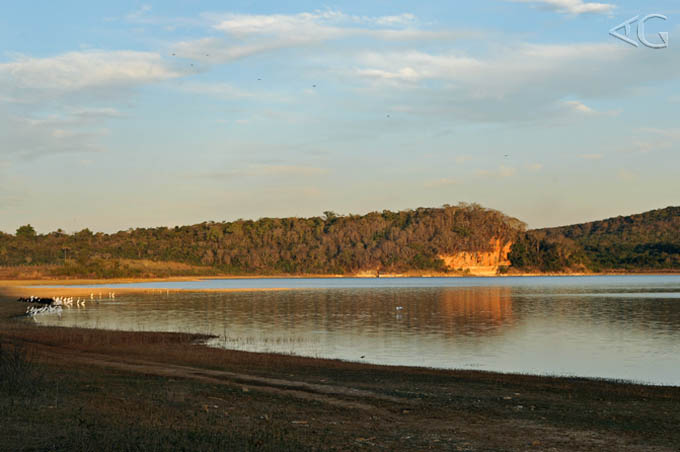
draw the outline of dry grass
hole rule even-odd
[[[4,342],[0,342],[0,392],[6,395],[17,394],[23,394],[24,392],[42,384],[40,376],[36,369],[33,357],[21,344]]]
[[[0,266],[0,280],[26,280],[75,279],[91,273],[91,267],[97,270],[101,275],[118,276],[127,276],[135,278],[199,277],[204,276],[214,276],[220,273],[216,268],[192,265],[179,262],[165,261],[156,261],[141,259],[114,259],[112,260],[101,260],[85,265],[79,265],[71,261],[61,265],[38,265]]]

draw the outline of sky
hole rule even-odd
[[[249,218],[320,215],[325,211],[349,214],[474,202],[524,220],[531,227],[565,225],[680,204],[680,44],[680,4],[675,0],[616,1],[556,0],[405,1],[367,0],[322,4],[315,2],[166,0],[162,2],[10,2],[0,19],[0,230],[12,233],[21,225],[31,223],[38,232],[91,230],[110,232],[136,227],[170,226]],[[647,20],[643,38],[661,44],[660,31],[669,33],[668,48],[636,47],[610,35],[609,30],[636,15],[661,14],[668,18]],[[637,41],[638,23],[631,25],[630,37]]]

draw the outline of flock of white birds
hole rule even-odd
[[[29,306],[26,311],[26,315],[31,317],[42,314],[49,314],[53,313],[60,314],[64,308],[69,309],[75,307],[79,309],[81,308],[85,308],[88,300],[86,298],[64,297],[54,297],[50,299],[46,299],[32,296],[21,300],[21,301],[42,303],[40,306]],[[90,293],[89,301],[97,303],[103,299],[100,292],[96,298],[94,293]],[[110,300],[114,300],[116,295],[115,292],[111,292],[107,295]],[[52,300],[47,304],[45,304],[44,300]]]

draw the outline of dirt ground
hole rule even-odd
[[[17,317],[27,305],[11,301],[13,297],[0,298],[0,343],[5,357],[18,349],[27,363],[18,384],[0,384],[0,450],[383,450],[406,451],[437,450],[470,451],[680,451],[680,388],[643,386],[606,381],[368,365],[337,361],[213,349],[200,344],[201,337],[183,334],[102,331],[38,326]]]

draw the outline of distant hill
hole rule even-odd
[[[670,207],[634,215],[617,217],[599,221],[560,227],[532,230],[520,235],[509,256],[512,265],[515,269],[549,271],[561,271],[566,269],[594,271],[619,270],[635,271],[658,270],[680,270],[680,207]]]
[[[505,258],[499,250],[509,250],[510,244],[524,229],[524,223],[499,212],[476,205],[461,204],[439,208],[421,208],[396,212],[389,211],[375,212],[364,215],[340,215],[327,211],[323,217],[301,218],[263,218],[256,221],[208,222],[191,226],[133,229],[112,234],[93,233],[87,229],[74,234],[65,234],[59,231],[38,236],[30,225],[23,226],[14,234],[0,234],[0,266],[5,266],[5,274],[27,274],[29,267],[46,266],[38,275],[79,277],[173,276],[185,271],[190,275],[205,274],[355,274],[362,271],[379,272],[437,271],[464,270],[462,266],[486,265],[494,270]],[[142,261],[167,264],[167,268],[157,265],[141,265]],[[449,268],[449,263],[459,264],[462,268]],[[483,259],[476,259],[477,253],[486,253]]]
[[[680,271],[680,206],[575,225],[526,231],[524,223],[503,213],[476,205],[462,204],[437,208],[419,208],[414,210],[373,212],[365,215],[343,215],[327,212],[322,217],[300,218],[263,218],[255,221],[209,222],[189,226],[132,229],[111,234],[94,233],[86,229],[71,235],[60,231],[37,235],[30,225],[23,226],[14,234],[0,233],[0,279],[59,277],[85,278],[203,276],[222,274],[241,275],[304,275],[316,274],[375,275],[379,273],[430,274],[437,273],[491,275],[508,271],[518,273],[529,272]]]

